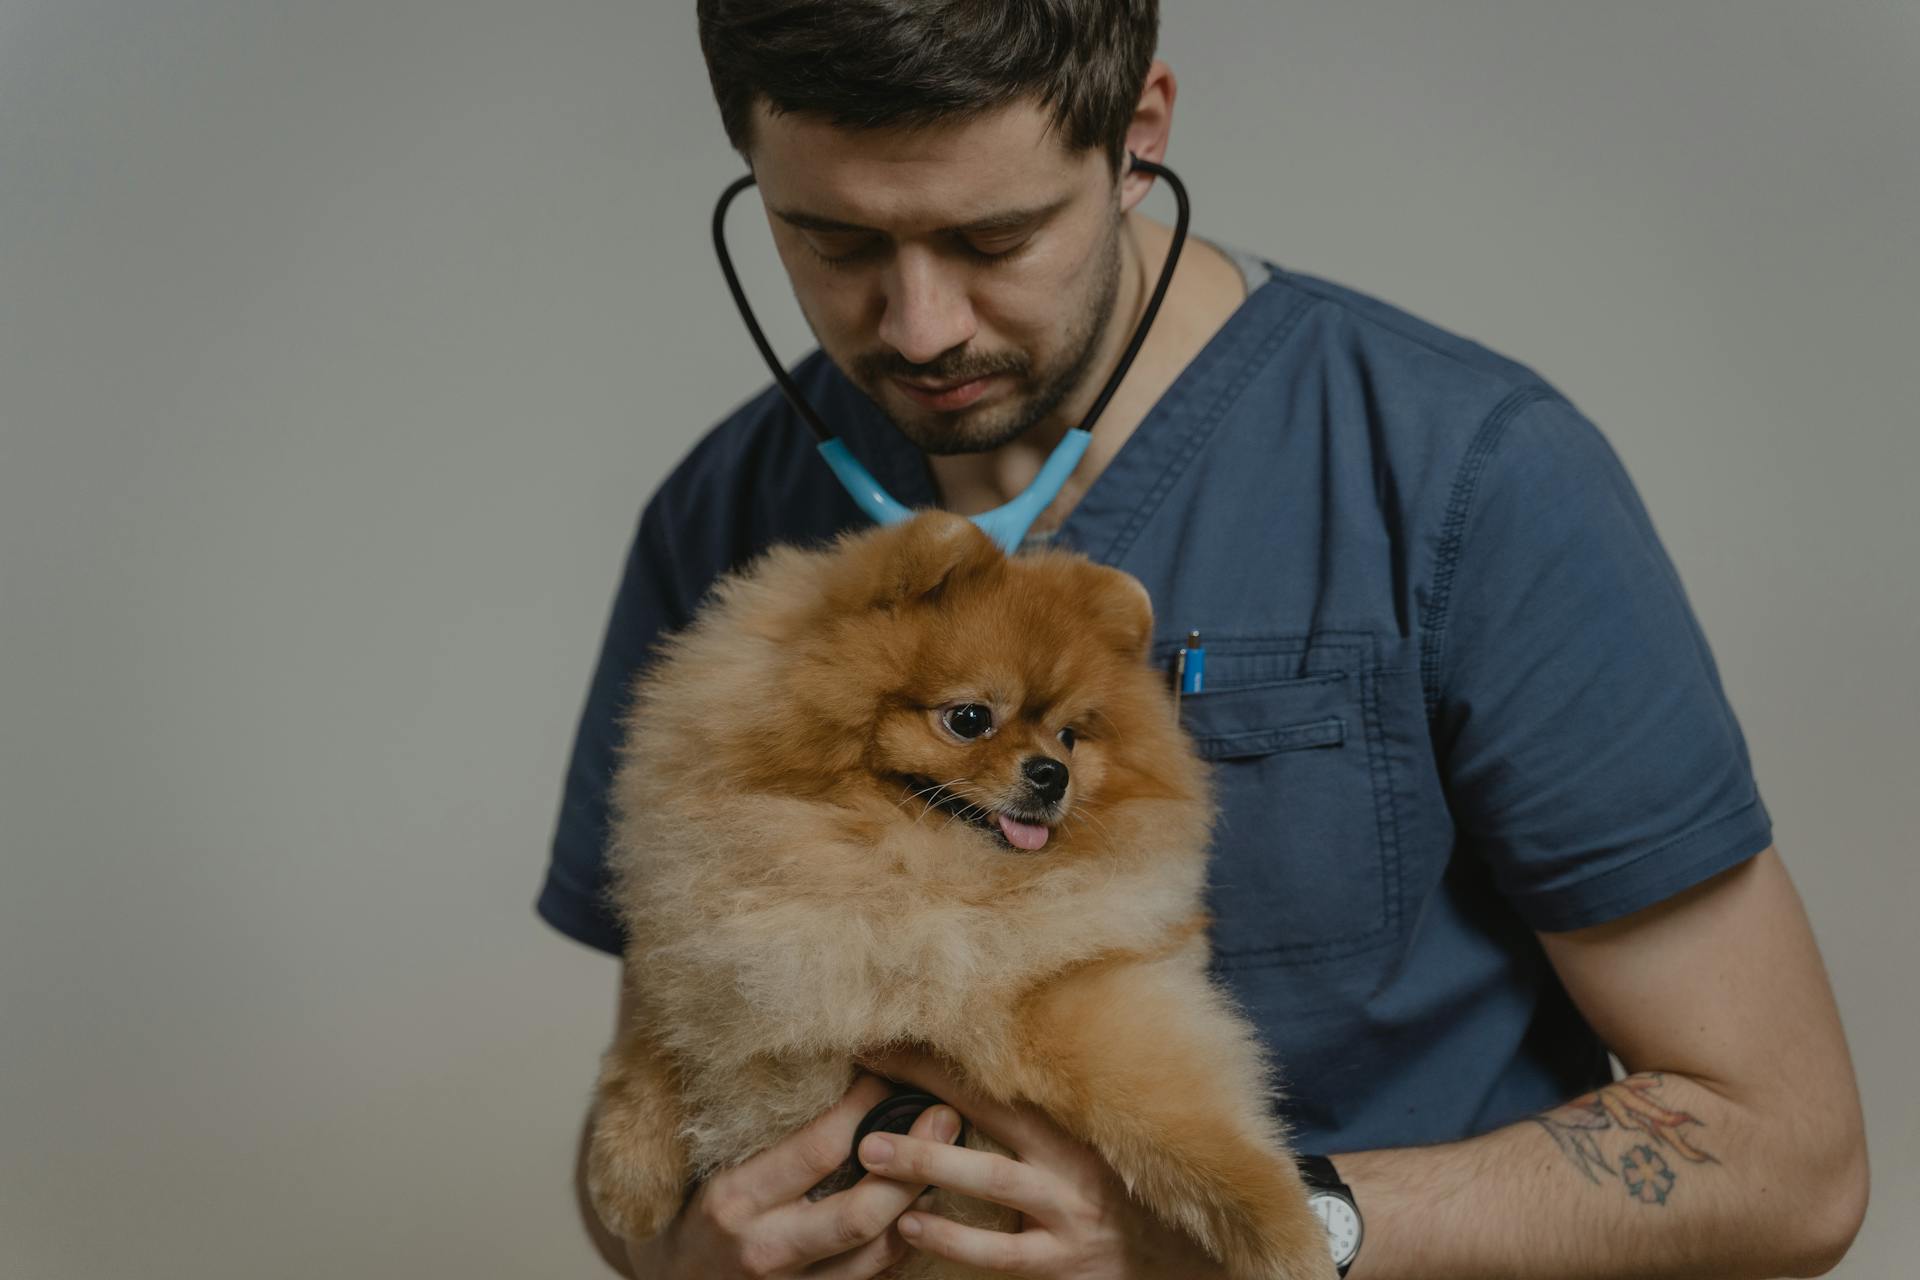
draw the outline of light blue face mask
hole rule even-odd
[[[1164,166],[1130,155],[1130,169],[1166,179],[1179,204],[1174,236],[1156,286],[1127,347],[1080,427],[1069,429],[1027,489],[1003,506],[970,518],[1006,552],[1013,553],[1038,515],[1055,499],[1090,444],[1090,432],[1137,355],[1165,296],[1187,234],[1189,207],[1186,191],[1178,177]],[[896,523],[910,518],[914,512],[893,498],[816,413],[774,354],[749,306],[725,243],[724,218],[732,199],[756,181],[750,173],[732,183],[720,196],[711,223],[715,247],[728,284],[750,334],[783,393],[815,435],[821,456],[861,509],[880,524]]]

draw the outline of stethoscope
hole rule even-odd
[[[1190,207],[1184,185],[1170,169],[1129,153],[1130,168],[1166,179],[1179,204],[1174,237],[1152,295],[1124,353],[1080,426],[1069,429],[1027,489],[1003,506],[970,518],[1010,555],[1017,549],[1033,521],[1058,495],[1090,443],[1092,429],[1139,352],[1166,293],[1187,234]],[[727,248],[724,232],[725,214],[734,197],[757,180],[749,173],[730,184],[719,198],[711,220],[715,248],[732,295],[755,344],[786,398],[813,432],[819,452],[843,487],[866,514],[882,525],[902,522],[914,512],[893,498],[811,406],[773,352],[747,300]]]

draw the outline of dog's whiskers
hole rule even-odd
[[[950,784],[937,783],[937,782],[916,790],[911,790],[911,779],[902,790],[904,799],[909,799],[930,793],[937,792],[944,786]]]
[[[954,820],[963,818],[970,822],[979,817],[985,817],[993,811],[973,800],[961,790],[954,789],[953,796],[965,802],[961,808],[953,812],[946,823],[940,828],[943,832]]]
[[[964,781],[961,777],[945,782],[937,782],[909,793],[903,788],[903,801],[924,795],[929,795],[920,813],[915,817],[914,822],[916,826],[941,799],[940,793]],[[895,801],[896,805],[903,806],[901,801]]]
[[[939,794],[929,800],[921,813],[915,820],[915,826],[929,812],[940,803],[942,798]],[[943,784],[941,790],[949,795],[954,794],[949,790],[950,784]]]
[[[910,778],[903,788],[901,799],[894,802],[903,808],[914,799],[924,797],[920,811],[915,815],[914,824],[918,826],[931,810],[937,807],[946,809],[950,815],[940,829],[942,833],[956,821],[979,822],[995,817],[1005,806],[991,805],[973,797],[966,778],[956,778],[941,782],[936,782],[914,789]],[[1092,812],[1081,810],[1070,814],[1062,814],[1058,824],[1062,832],[1070,828],[1074,818],[1085,818],[1089,828],[1097,829],[1104,838],[1108,833],[1108,825]]]
[[[1111,838],[1111,832],[1107,823],[1089,809],[1083,808],[1077,810],[1073,816],[1083,818],[1092,827],[1096,828],[1104,838]]]

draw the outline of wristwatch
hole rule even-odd
[[[1364,1234],[1363,1221],[1351,1189],[1341,1180],[1331,1160],[1324,1156],[1298,1156],[1297,1164],[1308,1190],[1308,1203],[1327,1229],[1332,1256],[1340,1275],[1344,1277],[1357,1256]]]

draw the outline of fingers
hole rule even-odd
[[[929,1185],[1004,1206],[1046,1223],[1059,1222],[1064,1207],[1059,1180],[1044,1170],[998,1154],[900,1136],[870,1134],[860,1146],[861,1161],[871,1173],[916,1187]]]
[[[733,1180],[749,1212],[763,1212],[787,1204],[801,1197],[846,1160],[861,1119],[892,1092],[887,1081],[862,1071],[842,1099],[815,1120],[737,1167]]]
[[[906,1257],[913,1250],[890,1225],[880,1237],[860,1247],[807,1268],[804,1273],[808,1280],[871,1280]]]
[[[1053,1123],[1031,1108],[1012,1106],[985,1097],[962,1080],[941,1058],[920,1052],[899,1051],[861,1059],[860,1065],[893,1080],[910,1083],[950,1103],[984,1134],[1029,1162],[1064,1167],[1074,1163],[1075,1145]]]
[[[769,1215],[768,1226],[791,1244],[795,1256],[803,1261],[833,1258],[863,1249],[869,1242],[902,1242],[891,1226],[926,1190],[926,1186],[869,1174],[850,1189],[816,1202],[798,1202]],[[959,1116],[949,1107],[931,1107],[915,1120],[909,1135],[894,1135],[902,1144],[913,1138],[919,1146],[936,1147],[958,1135]]]
[[[1057,1274],[1061,1259],[1057,1245],[1048,1233],[1031,1229],[1012,1234],[961,1225],[936,1215],[916,1213],[904,1216],[896,1228],[911,1248],[997,1275],[1030,1276]]]

